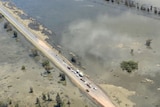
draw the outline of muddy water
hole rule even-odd
[[[54,32],[57,34],[53,37],[52,41],[56,43],[61,45],[65,53],[71,51],[78,55],[82,65],[86,68],[85,72],[89,75],[98,83],[108,83],[113,84],[124,87],[137,92],[138,95],[133,97],[132,100],[136,102],[138,107],[153,107],[159,104],[160,100],[160,94],[157,88],[160,87],[160,79],[158,78],[160,73],[160,47],[159,49],[160,44],[159,39],[160,41],[160,22],[159,17],[153,15],[146,12],[139,12],[133,9],[129,9],[124,6],[119,6],[115,4],[108,4],[101,0],[44,0],[12,0],[17,6],[21,8],[25,11],[31,16],[35,18]],[[139,70],[132,74],[128,74],[122,71],[119,66],[122,60],[136,60],[139,64]],[[157,0],[152,1],[142,0],[141,1],[135,0],[138,2],[150,5],[160,6],[160,2]],[[142,84],[141,81],[145,78],[149,78],[155,80],[154,85],[148,84]],[[146,39],[152,39],[151,49],[146,48],[145,43]],[[135,51],[133,56],[129,53],[132,48]],[[153,98],[148,98],[149,95]]]

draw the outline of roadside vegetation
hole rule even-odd
[[[28,96],[37,95],[33,100],[34,100],[34,103],[30,105],[33,105],[35,107],[47,107],[45,106],[52,107],[66,107],[66,106],[70,107],[71,103],[71,101],[69,97],[66,93],[64,94],[63,90],[58,91],[58,92],[52,93],[50,91],[42,92],[42,94],[40,95],[37,94],[36,89],[33,84],[33,87],[29,86],[27,89]],[[35,48],[31,48],[30,51],[29,56],[33,59],[39,59],[37,63],[44,68],[45,72],[44,74],[48,74],[47,75],[48,78],[50,74],[51,78],[54,78],[52,74],[51,76],[51,71],[53,68],[49,60],[48,61],[46,57],[45,59],[41,53]],[[15,38],[16,41],[18,41],[18,37],[20,41],[21,40],[21,36],[19,32],[12,26],[12,24],[7,21],[2,19],[4,22],[4,24],[2,26],[5,31],[8,32],[9,36],[12,36],[10,37]],[[13,98],[11,99],[5,99],[2,101],[0,101],[0,107],[22,107],[22,102],[20,102],[24,100],[18,100]],[[66,84],[66,75],[64,73],[60,73],[59,78],[60,76],[60,80],[58,79],[56,79],[56,83],[57,81],[63,84],[64,86],[61,87],[64,87]],[[22,65],[25,63],[22,63],[19,68],[20,71],[29,71],[30,67],[25,64],[26,65]],[[75,61],[76,63],[76,59],[72,59],[73,63]],[[54,83],[47,78],[50,82],[50,84]],[[17,77],[17,79],[22,79],[19,77]],[[13,85],[9,86],[7,87],[13,87],[11,86]],[[23,72],[21,73],[25,73],[27,72]],[[44,77],[46,76],[40,75]],[[34,67],[31,68],[34,69]],[[17,93],[19,93],[18,90]],[[25,106],[27,105],[25,104],[24,104]],[[1,19],[1,14],[0,17]],[[57,93],[57,95],[55,94]],[[29,106],[28,104],[27,106]],[[44,59],[46,60],[43,60]],[[58,78],[58,75],[57,76]]]
[[[52,67],[51,66],[49,60],[44,60],[42,63],[42,65],[48,74],[50,74],[52,69],[54,68]]]
[[[152,39],[147,39],[145,44],[147,48],[151,49],[151,47]]]
[[[58,83],[62,83],[65,87],[67,85],[66,78],[65,74],[64,73],[60,73],[59,75],[60,79],[58,82]]]

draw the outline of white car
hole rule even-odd
[[[97,90],[97,88],[95,87],[92,88],[95,90]]]
[[[77,68],[76,72],[79,73],[80,72]]]

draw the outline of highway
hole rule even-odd
[[[71,64],[68,60],[58,53],[58,51],[51,47],[50,46],[48,43],[40,39],[21,23],[14,17],[13,16],[9,11],[6,10],[4,6],[0,5],[0,11],[9,22],[14,26],[24,35],[26,39],[30,42],[40,51],[47,57],[60,69],[64,72],[77,87],[83,91],[94,101],[103,107],[115,107],[106,94],[94,83],[88,77],[84,76],[80,76],[79,72],[83,72],[81,71],[80,71]]]

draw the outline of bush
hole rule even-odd
[[[146,44],[144,44],[148,47],[150,47],[152,42],[152,39],[148,39],[147,41],[146,39]]]
[[[42,62],[42,66],[45,67],[46,66],[50,66],[50,64],[48,60],[46,60]]]
[[[21,70],[25,70],[26,69],[24,65],[21,67]]]
[[[34,57],[39,56],[38,53],[37,49],[31,49],[32,55]],[[42,62],[45,64],[46,62]],[[47,63],[48,63],[49,62],[47,62]]]
[[[16,31],[13,31],[13,37],[16,38],[17,38],[18,34]]]
[[[5,22],[4,25],[4,29],[7,29],[9,25],[9,22]]]
[[[124,70],[125,70],[130,73],[135,70],[138,70],[138,63],[133,61],[123,61],[123,63],[122,61],[120,65],[123,71]]]

